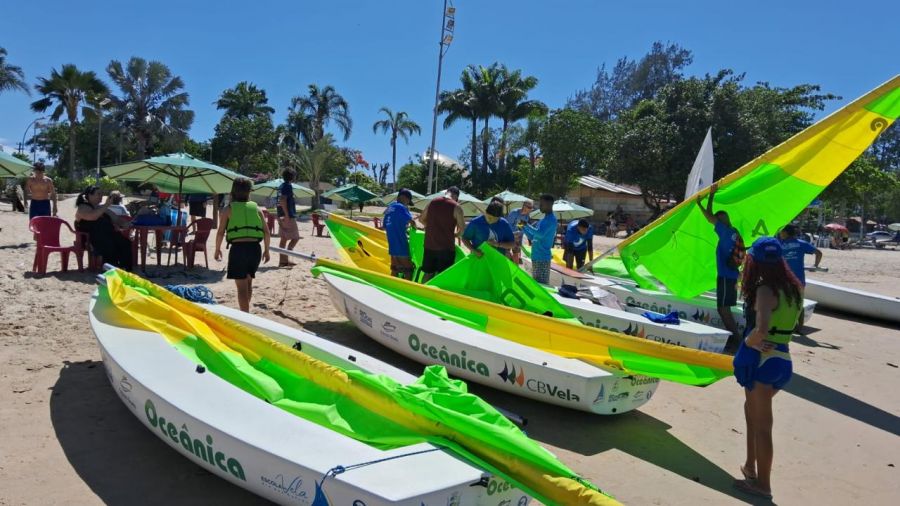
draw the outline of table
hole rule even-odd
[[[156,239],[156,246],[157,266],[161,266],[161,251],[159,245],[163,233],[167,231],[171,231],[174,237],[182,233],[186,233],[188,227],[171,225],[166,226],[144,225],[135,225],[130,227],[135,230],[135,236],[140,254],[140,265],[142,271],[146,269],[146,255],[148,246],[147,241],[149,232],[154,231]]]

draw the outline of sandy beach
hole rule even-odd
[[[35,276],[30,270],[35,250],[25,214],[11,212],[9,205],[0,204],[0,479],[0,504],[256,504],[262,501],[186,460],[143,427],[117,398],[106,379],[86,313],[96,273],[78,272],[73,258],[67,274],[59,272],[59,256],[53,255],[47,276]],[[900,495],[900,338],[897,326],[818,311],[792,347],[795,376],[785,391],[775,397],[775,456],[773,488],[776,504],[896,504]],[[733,380],[727,379],[703,389],[668,383],[661,385],[653,400],[637,411],[607,418],[541,404],[474,385],[470,388],[490,402],[528,418],[527,433],[559,456],[562,461],[627,504],[691,505],[748,503],[752,500],[731,488],[744,456],[743,392]],[[262,267],[255,284],[252,312],[359,349],[418,375],[422,367],[370,341],[333,308],[324,283],[311,277],[307,263],[280,270],[275,257]],[[809,277],[900,297],[900,250],[826,250],[823,265],[831,270]],[[224,263],[213,261],[211,237],[209,271],[201,266],[185,273],[180,266],[158,268],[148,256],[149,279],[159,284],[201,283],[211,288],[220,304],[237,307],[234,284],[225,278]],[[311,224],[301,222],[298,250],[335,257],[330,238],[311,237]],[[74,212],[74,198],[60,202],[60,215],[71,222]],[[595,251],[616,244],[613,239],[597,238]]]

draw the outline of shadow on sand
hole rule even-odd
[[[58,440],[69,462],[80,477],[104,503],[113,505],[148,504],[170,504],[179,505],[210,504],[233,505],[270,503],[213,475],[186,459],[159,439],[140,423],[118,398],[110,386],[101,361],[67,363],[61,370],[59,379],[54,386],[50,404],[51,420]]]

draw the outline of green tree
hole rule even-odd
[[[536,190],[550,192],[561,197],[569,190],[578,176],[597,173],[603,162],[606,126],[589,114],[568,109],[562,109],[552,113],[541,130],[539,140],[540,148],[543,154],[542,168],[535,182]]]
[[[43,112],[54,106],[50,116],[53,121],[57,121],[65,114],[69,127],[68,146],[69,150],[68,167],[68,174],[74,173],[76,159],[77,131],[82,104],[89,97],[99,97],[107,94],[108,90],[105,84],[99,80],[94,72],[90,71],[85,72],[78,70],[74,64],[64,64],[59,71],[53,69],[49,78],[40,78],[34,88],[44,97],[30,104],[33,111]]]
[[[509,71],[505,66],[501,66],[501,73],[497,101],[497,115],[502,121],[499,152],[498,171],[501,175],[505,172],[505,168],[508,139],[507,139],[509,127],[516,122],[531,116],[547,114],[548,108],[544,103],[536,100],[531,100],[527,98],[528,93],[536,87],[538,82],[537,78],[530,76],[523,77],[521,70]]]
[[[211,142],[213,152],[218,164],[231,168],[243,174],[247,174],[259,172],[268,173],[273,173],[277,171],[276,149],[277,136],[271,120],[268,116],[235,117],[231,116],[224,116],[216,126],[214,136]]]
[[[378,195],[380,195],[385,191],[377,181],[367,174],[361,171],[354,171],[349,173],[346,179],[347,183],[355,184],[364,188]]]
[[[839,176],[830,184],[822,194],[822,198],[831,204],[841,209],[845,215],[858,210],[864,223],[871,215],[883,215],[893,211],[889,198],[897,195],[900,185],[900,181],[895,174],[882,170],[879,165],[877,158],[870,154],[865,154],[858,158]]]
[[[537,171],[538,163],[541,156],[540,138],[542,130],[546,122],[546,114],[536,113],[528,116],[526,124],[524,128],[518,127],[514,128],[509,134],[510,150],[513,153],[524,151],[528,164],[525,179],[523,184],[517,184],[517,189],[531,196],[534,185],[534,177]]]
[[[241,118],[250,118],[260,116],[269,117],[275,112],[273,108],[267,105],[268,101],[265,90],[257,88],[254,84],[243,81],[238,83],[235,87],[223,91],[219,98],[215,103],[218,110],[224,110],[224,117]]]
[[[348,166],[346,154],[334,145],[333,138],[330,134],[326,134],[323,138],[319,139],[312,148],[307,147],[305,143],[293,137],[287,137],[283,140],[279,158],[282,166],[293,168],[302,178],[309,182],[309,186],[315,193],[313,200],[313,209],[319,209],[321,191],[320,182],[338,177],[346,171]]]
[[[382,133],[390,132],[390,142],[392,150],[392,179],[395,184],[397,176],[396,165],[397,141],[400,137],[407,143],[411,134],[421,135],[421,130],[420,126],[409,118],[407,113],[401,111],[394,114],[388,107],[382,107],[379,111],[385,114],[386,118],[375,122],[373,125],[373,133],[378,133],[379,129]]]
[[[477,157],[477,122],[479,118],[479,114],[475,104],[476,100],[474,93],[470,88],[474,85],[466,79],[467,74],[463,72],[463,88],[455,90],[441,92],[438,111],[447,114],[442,124],[445,130],[460,120],[466,120],[471,122],[470,167],[471,174],[475,174],[478,170]]]
[[[113,107],[117,109],[124,126],[135,137],[137,158],[146,158],[148,150],[158,140],[165,140],[167,145],[180,146],[186,137],[194,118],[194,112],[186,109],[190,102],[188,93],[183,91],[184,84],[180,76],[174,76],[169,68],[159,61],[150,61],[137,57],[132,57],[125,66],[115,59],[106,67],[110,78],[119,87],[120,95],[113,98]]]
[[[320,88],[315,84],[311,84],[307,87],[309,91],[308,95],[295,96],[292,100],[288,113],[287,124],[292,133],[303,141],[307,148],[313,148],[318,141],[324,138],[326,126],[333,121],[345,141],[349,138],[352,128],[352,120],[349,114],[349,106],[346,100],[330,85]]]
[[[25,76],[24,72],[20,66],[10,64],[6,61],[7,53],[6,48],[0,47],[0,93],[7,91],[22,91],[30,95],[28,87],[25,81]]]
[[[401,167],[398,174],[397,188],[407,188],[422,194],[427,194],[427,186],[428,164],[423,162],[422,158],[417,155],[416,160],[411,160]],[[462,173],[459,167],[451,167],[440,164],[436,162],[436,167],[434,183],[434,187],[439,190],[454,186],[463,187],[463,178]]]

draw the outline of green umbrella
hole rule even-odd
[[[507,214],[512,210],[520,208],[524,202],[533,200],[531,198],[506,190],[484,200],[484,204],[489,204],[492,198],[497,197],[501,198],[504,203],[505,210]]]
[[[0,151],[0,177],[18,177],[26,174],[32,170],[33,166],[29,163],[21,160],[13,156]]]
[[[472,195],[462,191],[460,191],[458,202],[466,217],[476,216],[483,213],[487,206],[484,202]],[[445,190],[426,196],[425,200],[429,202],[433,199],[447,195]]]
[[[399,192],[395,192],[388,194],[381,197],[382,202],[387,205],[395,201]],[[417,203],[426,199],[425,196],[417,192],[409,190],[412,195],[412,201],[413,205],[417,204]]]
[[[594,215],[594,211],[590,209],[565,200],[556,200],[553,205],[553,214],[561,221],[566,221],[593,216]],[[535,210],[529,216],[535,219],[539,219],[543,217],[543,213],[539,210]]]
[[[283,179],[276,179],[255,185],[254,186],[251,194],[260,197],[269,198],[278,194],[280,187],[283,183]],[[304,186],[295,183],[291,183],[293,190],[294,197],[300,199],[298,198],[310,197],[314,195],[314,191]]]
[[[187,153],[176,153],[102,168],[102,170],[113,179],[155,184],[161,188],[172,189],[176,188],[179,195],[189,193],[205,193],[216,194],[227,193],[231,191],[233,181],[242,175],[235,172],[195,158]]]
[[[352,204],[357,204],[371,201],[380,200],[378,196],[370,191],[356,184],[349,184],[333,189],[323,193],[322,196],[333,200],[347,202],[351,204],[350,212],[352,217]]]

